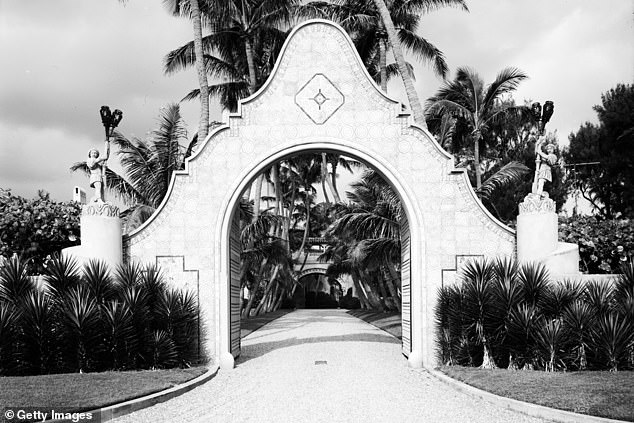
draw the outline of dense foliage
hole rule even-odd
[[[572,176],[583,197],[590,201],[598,212],[606,218],[611,218],[620,216],[634,217],[634,84],[620,84],[601,95],[602,104],[594,107],[600,124],[585,123],[576,133],[570,134],[570,144],[565,153],[565,158],[572,172]]]
[[[631,262],[634,251],[634,226],[631,220],[627,219],[615,220],[608,220],[593,216],[583,216],[568,218],[559,218],[559,239],[564,242],[576,243],[579,245],[580,261],[579,266],[581,271],[593,274],[608,273],[618,273],[623,262]],[[623,248],[620,252],[619,246]]]
[[[36,199],[28,199],[11,194],[10,191],[1,191],[0,196],[0,260],[9,258],[15,254],[29,263],[29,273],[38,274],[42,272],[48,256],[58,253],[61,249],[79,244],[79,219],[81,208],[79,204],[72,202],[55,202],[50,200],[48,194],[40,191]]]
[[[186,366],[199,359],[198,300],[190,293],[169,289],[163,281],[157,268],[150,266],[143,268],[133,264],[119,267],[114,275],[110,275],[104,263],[95,261],[89,263],[80,271],[72,260],[65,258],[55,258],[47,265],[43,286],[36,285],[26,272],[26,262],[14,257],[0,267],[0,374],[19,375],[135,369],[147,369]]]
[[[631,263],[622,267],[623,274],[616,282],[596,281],[583,285],[568,281],[553,282],[542,265],[534,264],[519,265],[507,258],[494,261],[479,260],[470,262],[465,266],[462,280],[458,285],[440,288],[436,313],[438,355],[443,364],[457,364],[469,366],[536,369],[549,371],[564,370],[606,369],[613,371],[634,367],[634,267]]]

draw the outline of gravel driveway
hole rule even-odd
[[[201,386],[179,397],[120,418],[118,422],[302,422],[464,422],[474,423],[543,422],[470,397],[457,391],[437,380],[424,370],[410,369],[400,351],[400,342],[388,334],[340,310],[298,310],[273,321],[243,339],[241,356],[234,371],[220,372],[215,378]]]

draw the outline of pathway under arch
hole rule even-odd
[[[198,295],[206,338],[203,350],[208,359],[231,367],[233,363],[231,328],[231,289],[232,255],[229,247],[235,206],[246,185],[270,164],[285,157],[307,151],[334,151],[363,161],[381,173],[400,196],[407,214],[408,225],[403,225],[404,251],[409,251],[409,266],[403,266],[404,277],[411,282],[411,344],[402,348],[412,366],[435,365],[433,311],[438,287],[451,282],[460,263],[470,257],[515,254],[515,233],[491,216],[477,199],[463,169],[454,169],[453,158],[438,145],[431,135],[414,124],[409,114],[403,112],[400,104],[386,96],[369,77],[348,35],[334,23],[314,19],[295,28],[284,45],[270,78],[258,92],[241,102],[237,113],[229,115],[225,125],[215,129],[188,160],[185,169],[175,173],[167,195],[155,214],[146,223],[124,239],[125,259],[159,264],[173,285],[194,290]]]

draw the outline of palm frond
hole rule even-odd
[[[516,161],[511,161],[505,165],[495,173],[485,180],[480,187],[476,189],[476,194],[481,198],[489,200],[491,199],[493,194],[498,190],[520,182],[524,176],[530,173],[530,169],[523,164]]]

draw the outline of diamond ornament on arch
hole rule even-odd
[[[345,102],[345,97],[337,87],[323,74],[317,73],[299,90],[295,96],[295,102],[300,109],[316,124],[324,124]]]

